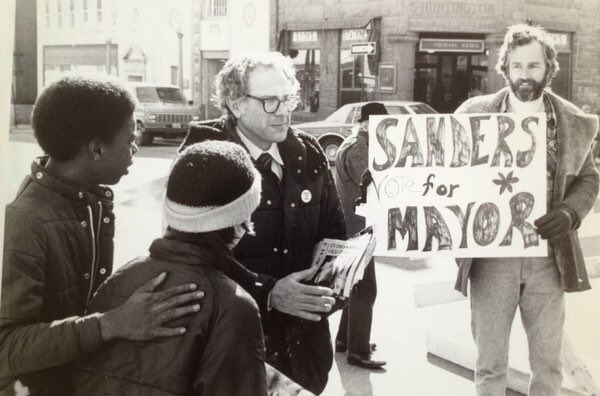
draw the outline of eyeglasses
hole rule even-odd
[[[286,97],[282,100],[276,97],[270,97],[262,98],[247,94],[246,97],[252,98],[261,102],[264,111],[269,114],[276,113],[282,103],[287,111],[290,112],[294,110],[297,106],[299,102],[299,98],[295,95],[291,95]]]

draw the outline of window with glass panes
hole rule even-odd
[[[208,5],[207,17],[222,17],[227,16],[227,0],[209,0]]]

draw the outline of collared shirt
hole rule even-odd
[[[264,153],[270,154],[273,159],[271,162],[271,169],[276,176],[281,180],[283,176],[283,166],[284,164],[278,148],[277,144],[272,144],[268,150],[264,151],[258,147],[252,142],[236,127],[236,132],[248,150],[250,155],[255,161]]]

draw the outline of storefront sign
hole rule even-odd
[[[477,32],[481,33],[494,32],[496,31],[495,22],[494,18],[467,19],[463,17],[459,18],[435,17],[411,17],[409,19],[409,31],[440,32]]]
[[[367,216],[367,224],[375,224],[377,242],[376,255],[406,257],[428,257],[442,255],[458,257],[543,257],[548,255],[546,241],[541,239],[534,226],[534,221],[546,213],[546,118],[543,113],[494,113],[490,114],[442,114],[371,116],[369,127],[369,169],[374,179],[368,192],[367,203],[357,209],[357,213]]]
[[[365,42],[363,43],[351,44],[351,54],[354,55],[372,55],[376,53],[376,43],[374,42]]]
[[[483,2],[485,1],[469,2],[441,1],[431,2],[433,1],[414,1],[410,3],[410,11],[411,15],[442,15],[446,17],[457,16],[464,16],[476,18],[479,17],[493,16],[495,13],[495,6],[494,2]]]
[[[485,51],[484,40],[452,39],[421,39],[419,50],[425,52],[458,52],[481,53]]]
[[[548,32],[548,36],[554,44],[556,51],[561,53],[570,52],[571,50],[570,34],[568,33]]]
[[[343,30],[342,33],[342,41],[365,41],[369,38],[368,37],[366,30],[362,29],[351,29],[347,30]]]
[[[307,42],[317,42],[318,40],[318,32],[316,31],[295,31],[293,32],[292,33],[292,40],[294,43]]]

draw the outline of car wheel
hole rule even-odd
[[[146,133],[146,131],[145,127],[142,122],[138,121],[136,124],[137,126],[135,135],[136,135],[135,139],[136,145],[141,146],[147,146],[152,144],[153,140],[153,135],[149,133]]]
[[[339,148],[342,142],[342,140],[338,138],[331,137],[327,137],[319,141],[320,144],[330,164],[331,165],[335,164],[335,159]]]

